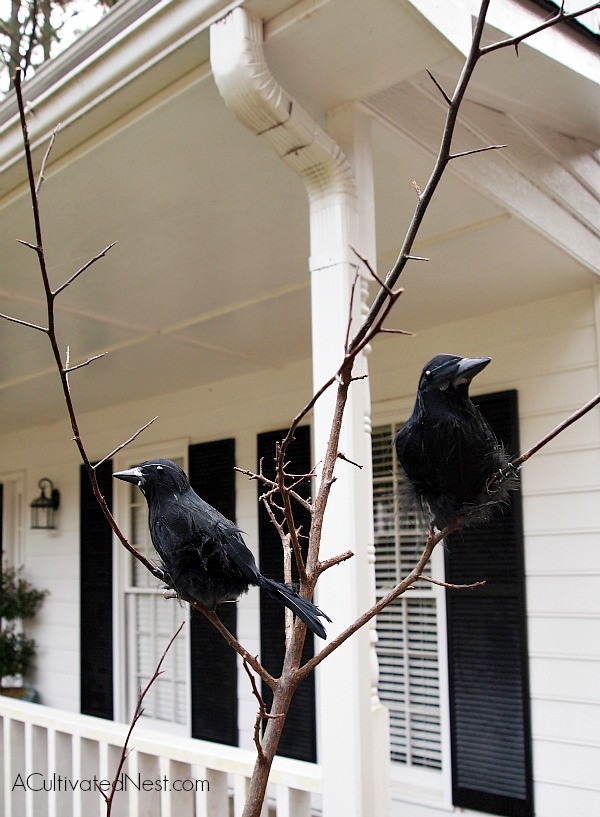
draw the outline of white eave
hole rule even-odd
[[[224,4],[219,0],[139,0],[120,4],[63,53],[42,67],[22,88],[29,112],[30,139],[34,150],[41,148],[59,122],[62,134],[53,151],[54,161],[150,98],[208,62],[208,28],[214,19],[242,1]],[[9,95],[0,107],[0,198],[22,181],[22,141],[15,99]]]
[[[310,359],[309,220],[305,191],[298,178],[226,109],[210,69],[208,27],[240,4],[263,22],[265,60],[276,81],[328,134],[327,115],[352,101],[368,114],[373,149],[377,255],[380,272],[393,263],[414,208],[413,180],[426,180],[443,119],[445,105],[425,73],[430,68],[441,83],[451,83],[470,34],[475,3],[451,17],[456,0],[238,0],[128,0],[24,85],[36,162],[57,122],[62,124],[43,186],[44,227],[52,275],[59,281],[113,240],[119,245],[59,300],[60,321],[75,363],[109,349],[110,355],[78,376],[79,404],[84,411],[198,384],[247,375]],[[594,76],[598,55],[594,43],[565,28],[549,37],[543,51],[527,46],[498,55],[497,71],[480,66],[458,130],[459,150],[490,141],[511,141],[507,154],[482,154],[452,165],[419,237],[418,253],[432,258],[426,269],[407,270],[407,288],[397,319],[413,331],[443,320],[458,320],[592,285],[600,271],[600,161],[600,71]],[[13,98],[0,104],[0,198],[3,244],[0,311],[41,322],[45,310],[31,257],[14,239],[30,236],[31,224],[20,135]],[[43,337],[6,322],[0,324],[0,391],[4,429],[52,421],[64,415]],[[534,4],[494,0],[491,6],[517,10]],[[419,3],[431,16],[428,22],[418,10]]]

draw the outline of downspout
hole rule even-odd
[[[237,8],[222,20],[212,26],[210,31],[211,63],[214,79],[226,104],[246,127],[272,148],[279,157],[303,178],[310,200],[328,195],[356,197],[356,191],[353,171],[339,146],[281,87],[270,72],[264,57],[262,20],[252,16],[242,8]]]
[[[359,288],[363,297],[351,298],[357,261],[350,247],[360,246],[359,195],[361,190],[372,218],[372,196],[363,194],[368,185],[358,184],[356,174],[339,145],[278,83],[269,70],[263,51],[263,22],[239,7],[210,27],[211,69],[217,86],[225,102],[239,120],[302,178],[308,194],[310,211],[310,253],[313,385],[316,390],[336,371],[341,361],[347,330],[349,304],[353,302],[353,321],[359,321],[364,308],[366,281]],[[389,745],[387,713],[377,697],[377,664],[374,646],[376,636],[373,624],[358,633],[320,665],[317,674],[319,725],[319,760],[323,769],[323,812],[329,817],[358,817],[369,814],[384,817],[389,811]],[[351,548],[355,558],[323,574],[319,582],[319,601],[336,621],[327,629],[332,637],[375,602],[370,433],[370,397],[368,381],[363,378],[350,389],[339,447],[349,458],[364,465],[362,470],[349,467],[338,481],[330,497],[323,533],[321,559]],[[315,406],[313,414],[313,443],[317,461],[322,457],[329,434],[336,391],[330,388]],[[334,125],[347,138],[351,154],[361,142],[351,109],[344,111]],[[355,364],[355,375],[367,374],[366,358],[361,354]],[[369,257],[374,244],[364,250]]]

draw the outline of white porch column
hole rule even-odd
[[[388,712],[377,696],[378,669],[375,648],[376,633],[374,620],[323,662],[317,671],[319,761],[323,767],[324,816],[331,817],[386,815],[390,809]],[[356,194],[333,200],[327,196],[311,196],[311,253],[310,257],[314,388],[318,388],[340,365],[347,328],[349,303],[357,264],[352,245],[375,266],[376,261],[373,187],[369,120],[356,104],[347,104],[330,113],[328,128],[350,161],[355,176]],[[351,384],[340,440],[340,452],[363,466],[362,470],[342,461],[338,463],[323,530],[321,558],[326,558],[351,548],[355,558],[324,573],[318,583],[318,601],[334,620],[327,630],[333,637],[375,602],[372,502],[371,427],[369,382],[367,378]],[[314,461],[322,460],[329,435],[336,392],[333,386],[314,407]],[[362,276],[355,293],[353,322],[356,327],[364,311],[368,280]],[[354,375],[368,374],[366,357],[362,354],[356,362]]]
[[[240,7],[211,27],[211,61],[214,79],[225,101],[239,119],[303,179],[310,201],[310,259],[314,388],[318,389],[338,369],[343,357],[352,287],[357,263],[351,245],[375,263],[374,206],[368,121],[357,106],[350,104],[335,111],[330,118],[331,130],[342,144],[350,161],[337,143],[277,83],[266,64],[262,44],[262,22]],[[317,674],[319,761],[323,769],[323,795],[324,817],[384,817],[389,811],[389,751],[387,712],[377,699],[377,665],[374,647],[375,630],[373,626],[364,628],[319,666]],[[370,428],[370,399],[368,379],[351,384],[339,449],[362,469],[340,460],[323,531],[321,559],[351,548],[354,558],[324,573],[318,584],[318,601],[334,620],[328,627],[330,637],[341,631],[374,602],[374,578]],[[317,403],[314,410],[313,438],[315,462],[322,461],[332,421],[335,390],[332,386]],[[357,327],[363,308],[360,282],[355,291],[353,323]],[[365,374],[368,368],[363,354],[357,360],[354,375]]]

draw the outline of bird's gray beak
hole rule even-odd
[[[487,357],[483,358],[463,358],[458,364],[455,375],[452,381],[454,387],[464,384],[467,384],[490,363],[491,358]]]
[[[144,479],[142,471],[139,467],[135,467],[128,470],[113,473],[113,477],[128,482],[135,484],[139,486],[143,483]]]

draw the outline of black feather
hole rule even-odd
[[[159,458],[144,462],[135,468],[113,474],[117,478],[137,484],[146,498],[149,510],[149,525],[152,542],[161,559],[166,578],[176,591],[190,595],[212,611],[219,603],[236,599],[248,590],[249,585],[259,586],[295,613],[312,632],[322,638],[327,636],[320,618],[330,619],[316,606],[285,585],[262,576],[259,571],[252,553],[245,544],[240,531],[234,524],[201,498],[191,487],[184,471],[170,460]]]
[[[504,468],[508,461],[508,456],[479,410],[470,399],[468,390],[471,379],[490,363],[490,358],[461,358],[453,355],[439,354],[426,364],[421,374],[414,409],[406,424],[396,436],[395,444],[397,456],[415,496],[421,504],[428,506],[439,530],[461,517],[463,526],[481,521],[494,507],[506,500],[509,488],[507,482],[496,484],[493,495],[487,492],[487,485],[492,474]]]

